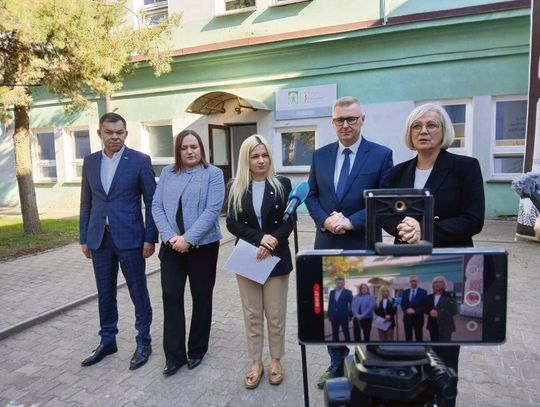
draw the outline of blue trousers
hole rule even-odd
[[[126,280],[130,296],[135,308],[135,327],[138,333],[136,337],[137,344],[147,344],[151,342],[150,327],[152,320],[152,311],[145,272],[145,260],[142,255],[142,248],[123,250],[117,248],[109,232],[106,231],[99,249],[92,251],[92,259],[98,293],[98,300],[101,342],[105,344],[114,340],[118,330],[117,325],[118,321],[117,296],[117,278],[119,265]]]

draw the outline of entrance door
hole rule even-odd
[[[221,169],[223,172],[226,184],[231,179],[232,173],[230,139],[230,130],[228,126],[209,124],[208,128],[209,130],[209,148],[210,146],[209,157],[210,163]]]

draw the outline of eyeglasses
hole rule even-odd
[[[348,125],[352,125],[356,124],[361,116],[356,117],[352,116],[354,117],[347,117],[343,118],[341,117],[332,119],[333,124],[337,126],[343,126],[346,121]]]
[[[441,127],[439,124],[432,122],[428,122],[425,126],[428,132],[434,132],[437,130]],[[420,123],[413,123],[415,124],[411,125],[410,129],[415,132],[421,132],[424,127],[424,124]]]

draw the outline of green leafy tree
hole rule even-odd
[[[127,8],[125,0],[0,0],[0,108],[4,122],[14,119],[14,135],[15,167],[25,234],[41,233],[41,229],[32,174],[29,122],[29,113],[32,102],[32,88],[39,86],[58,96],[59,100],[64,103],[68,112],[72,112],[89,107],[88,98],[97,95],[107,98],[123,86],[123,77],[135,69],[134,56],[150,65],[157,76],[170,70],[170,57],[167,53],[171,30],[179,21],[180,15],[172,15],[151,26],[144,24],[144,17]],[[127,21],[137,15],[137,24]]]

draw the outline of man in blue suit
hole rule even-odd
[[[107,113],[101,117],[98,133],[103,145],[103,150],[85,157],[83,165],[80,213],[80,241],[82,251],[86,257],[92,259],[97,285],[101,340],[99,346],[81,363],[85,367],[101,361],[104,357],[117,351],[116,339],[118,316],[116,296],[117,277],[119,264],[126,280],[131,298],[135,308],[135,327],[138,332],[136,339],[137,346],[130,363],[130,369],[137,369],[146,363],[152,351],[150,332],[152,313],[145,272],[145,259],[153,255],[157,238],[157,230],[151,214],[152,200],[156,185],[150,158],[146,155],[126,147],[124,143],[128,134],[124,117],[114,113]],[[145,204],[145,223],[142,216],[141,195]]]
[[[350,341],[349,322],[352,315],[351,307],[353,296],[352,291],[345,288],[345,279],[341,276],[337,276],[335,279],[335,289],[330,291],[329,298],[328,317],[331,322],[332,328],[332,339],[335,343],[339,341],[339,332],[340,326],[346,341]]]
[[[314,249],[365,249],[365,201],[363,195],[365,189],[383,188],[392,165],[392,153],[390,149],[367,140],[360,134],[365,118],[359,100],[353,97],[342,97],[334,103],[332,114],[332,122],[338,141],[325,146],[315,151],[313,155],[309,180],[310,191],[305,203],[317,227]],[[318,387],[323,389],[326,379],[342,375],[343,361],[350,351],[346,346],[328,346],[331,362],[330,366],[318,382]]]
[[[403,311],[403,318],[406,341],[412,341],[413,331],[416,341],[422,341],[423,337],[424,313],[428,294],[426,290],[418,286],[419,280],[416,275],[411,275],[409,278],[410,288],[403,291],[401,303],[401,307]]]

